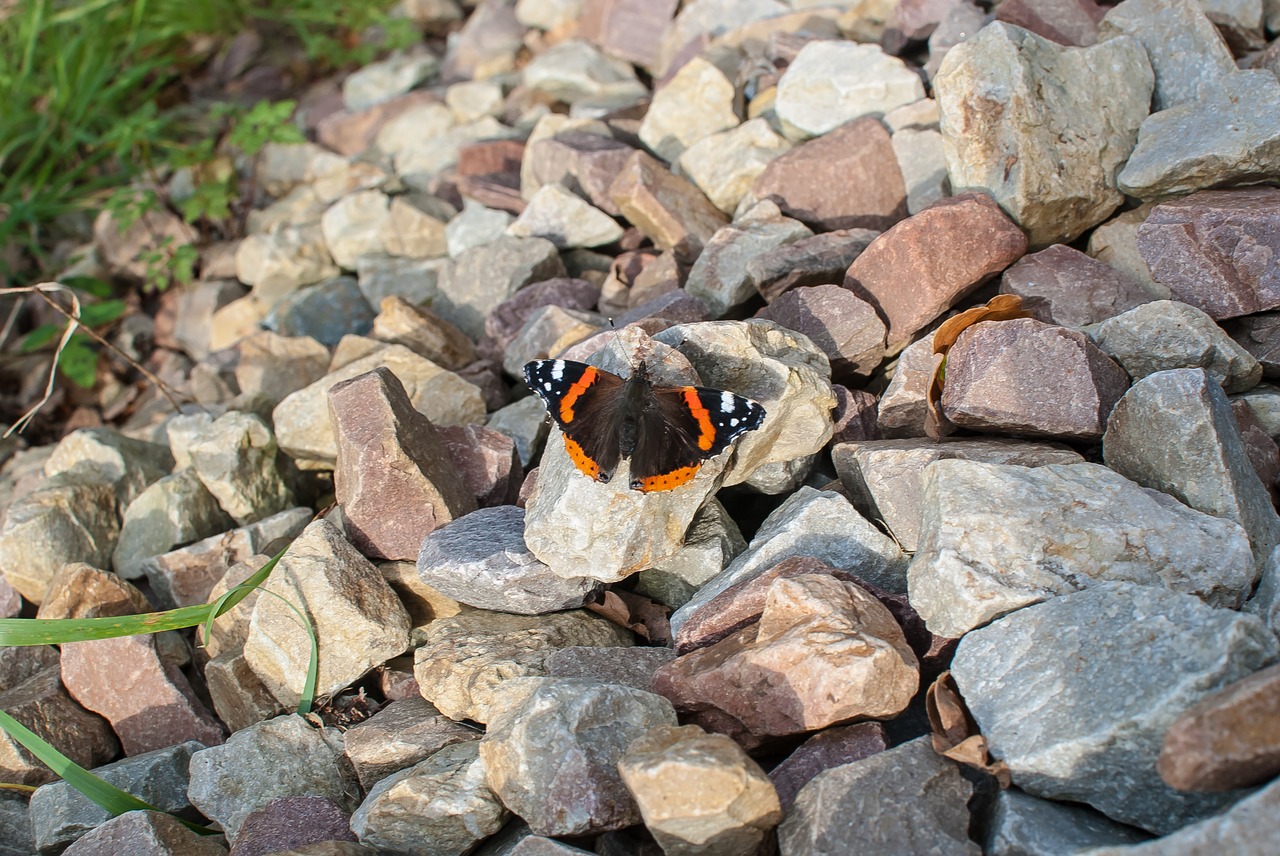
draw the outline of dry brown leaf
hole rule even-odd
[[[935,752],[963,764],[983,771],[995,777],[1003,789],[1011,786],[1011,771],[1003,761],[991,758],[986,738],[981,735],[958,690],[950,672],[946,671],[939,676],[926,692],[926,710],[932,730],[932,744]]]
[[[585,608],[620,626],[630,630],[642,638],[654,644],[665,645],[670,642],[671,634],[668,617],[669,611],[666,606],[636,593],[623,590],[605,589],[597,601],[585,603]]]

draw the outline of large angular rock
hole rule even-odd
[[[791,148],[791,144],[773,131],[765,118],[754,118],[734,128],[705,137],[686,148],[674,165],[678,173],[690,179],[723,213],[732,214],[769,162]]]
[[[1008,763],[1015,784],[1032,795],[1086,803],[1115,819],[1162,835],[1216,813],[1241,794],[1192,794],[1174,791],[1161,781],[1155,766],[1164,732],[1182,710],[1214,690],[1280,659],[1280,642],[1254,617],[1210,607],[1192,596],[1164,589],[1110,582],[1029,607],[964,636],[950,667],[956,683],[995,757]]]
[[[132,438],[108,428],[90,428],[75,431],[63,438],[55,447],[45,463],[44,474],[49,477],[74,469],[94,476],[98,480],[113,486],[121,507],[127,507],[146,487],[171,471],[174,463],[171,453],[165,445]]]
[[[506,806],[523,818],[535,833],[548,836],[592,834],[633,825],[641,820],[639,809],[622,782],[617,766],[630,742],[657,726],[675,726],[677,717],[669,702],[660,696],[628,687],[585,679],[523,679],[518,695],[496,710],[479,748],[490,786]]]
[[[713,134],[736,127],[741,120],[734,109],[735,83],[717,65],[699,55],[691,59],[657,89],[639,127],[638,136],[648,149],[668,163],[673,163],[693,144]]]
[[[959,426],[978,430],[1066,439],[1096,440],[1102,436],[1108,416],[1129,385],[1126,373],[1083,334],[1030,319],[981,322],[963,331],[947,354],[946,379],[940,406],[947,419]]]
[[[1113,821],[1101,814],[1079,805],[1039,799],[1014,787],[997,793],[985,840],[986,852],[994,856],[1022,856],[1035,853],[1097,853],[1092,849],[1112,845],[1120,847],[1144,841],[1149,837],[1140,831]]]
[[[1202,310],[1217,321],[1280,307],[1280,187],[1201,192],[1156,205],[1137,231],[1137,245],[1153,276],[1180,301]]]
[[[485,316],[502,302],[530,283],[565,275],[564,268],[555,245],[543,238],[506,236],[471,248],[461,253],[439,283],[440,294],[432,304],[432,311],[449,321],[473,338],[477,338],[483,331]]]
[[[165,477],[152,484],[125,510],[121,524],[120,536],[112,556],[112,567],[124,578],[136,578],[142,574],[141,564],[143,560],[233,528],[233,521],[220,507],[217,500],[205,487],[193,469],[186,469]]]
[[[952,185],[958,189],[979,189],[991,195],[1027,233],[1033,248],[1072,240],[1086,229],[1103,221],[1124,200],[1115,176],[1136,143],[1139,125],[1148,113],[1153,77],[1143,46],[1132,38],[1118,37],[1088,48],[1064,48],[1022,29],[996,21],[950,51],[933,82],[941,114],[941,128]]]
[[[187,449],[195,473],[224,510],[240,525],[257,522],[295,506],[293,495],[276,466],[277,442],[268,425],[258,415],[230,410],[194,435]]]
[[[756,297],[757,293],[747,271],[751,260],[779,246],[812,236],[812,232],[799,221],[786,217],[771,203],[764,201],[752,215],[720,228],[707,242],[689,272],[685,287],[686,292],[702,301],[713,317],[722,317]]]
[[[1168,493],[1194,509],[1238,523],[1247,532],[1259,569],[1280,540],[1280,522],[1267,491],[1251,465],[1229,403],[1220,386],[1201,369],[1183,369],[1158,372],[1141,380],[1120,400],[1110,418],[1104,440],[1104,455],[1107,466],[1144,486]]]
[[[853,262],[880,233],[868,229],[854,229],[822,233],[781,246],[753,258],[747,263],[747,274],[752,283],[766,301],[772,301],[793,288],[842,283],[845,272]]]
[[[728,219],[693,183],[672,173],[658,160],[644,152],[634,152],[618,172],[608,192],[618,211],[660,249],[673,251],[678,258],[691,262],[700,254],[707,241]]]
[[[1028,240],[991,199],[981,194],[969,193],[946,199],[893,227],[870,243],[848,268],[843,284],[878,308],[889,324],[888,341],[891,347],[905,344],[939,315],[1024,254]]]
[[[346,757],[350,760],[366,792],[392,774],[408,768],[424,760],[450,744],[478,739],[481,734],[469,726],[447,719],[422,697],[391,702],[371,717],[347,730],[344,739]]]
[[[327,697],[409,647],[410,617],[379,571],[347,542],[331,523],[322,519],[311,524],[290,546],[263,587],[280,597],[261,597],[256,601],[243,656],[279,701],[291,707],[299,701],[308,669],[311,642],[298,626],[294,608],[304,610],[319,640],[316,694]]]
[[[75,842],[62,852],[71,856],[112,856],[125,852],[138,856],[172,856],[179,853],[191,856],[225,856],[227,851],[221,844],[207,836],[203,836],[186,827],[176,818],[164,812],[135,810],[124,813],[107,821]]]
[[[9,715],[77,764],[86,768],[98,766],[119,755],[119,742],[105,719],[86,710],[73,700],[62,685],[57,668],[47,668],[0,694],[0,708]],[[7,732],[0,735],[0,773],[8,783],[38,785],[55,780],[58,776]]]
[[[907,573],[910,600],[934,634],[955,638],[1006,613],[1109,580],[1118,580],[1190,593],[1215,606],[1239,608],[1256,577],[1242,530],[1237,525],[1191,510],[1161,492],[1144,488],[1100,465],[1084,463],[1033,468],[958,460],[940,460],[925,468],[921,542]]]
[[[801,789],[791,811],[778,829],[780,856],[809,856],[840,853],[939,853],[975,856],[983,851],[967,837],[970,818],[967,804],[974,787],[961,773],[958,765],[934,752],[926,736],[884,752],[822,772]]]
[[[924,88],[920,77],[900,60],[885,53],[878,45],[839,41],[814,40],[804,45],[789,65],[778,82],[774,109],[779,119],[807,136],[820,136],[847,122],[869,115],[878,117],[894,109],[924,98]]]
[[[810,737],[785,759],[771,770],[769,775],[775,786],[783,810],[789,813],[800,790],[817,775],[829,769],[853,763],[888,749],[888,740],[883,723],[874,721],[826,729]]]
[[[851,375],[869,376],[878,368],[884,356],[886,328],[870,304],[837,284],[794,288],[784,293],[755,315],[803,334],[820,347],[830,360],[834,377],[847,380]]]
[[[1023,306],[1041,320],[1071,327],[1086,326],[1120,314],[1150,300],[1149,296],[1133,278],[1103,262],[1062,244],[1056,244],[1038,252],[1025,256],[1006,270],[1001,279],[1000,293],[1019,295],[1023,302]]]

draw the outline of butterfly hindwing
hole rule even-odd
[[[647,492],[672,489],[692,480],[705,460],[723,451],[738,435],[759,427],[765,415],[763,407],[751,400],[730,392],[698,387],[656,387],[652,389],[655,405],[645,410],[641,416],[636,449],[631,460],[631,488]]]
[[[614,374],[580,362],[565,360],[540,360],[527,363],[524,369],[526,383],[545,403],[550,415],[564,433],[566,449],[572,462],[581,472],[598,481],[608,482],[620,461],[619,437],[623,380]]]

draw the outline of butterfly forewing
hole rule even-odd
[[[527,363],[524,370],[526,383],[545,402],[549,414],[564,433],[566,449],[572,462],[580,471],[598,481],[607,482],[612,476],[620,460],[618,439],[622,397],[619,393],[624,381],[616,375],[579,362],[564,360],[541,360]]]

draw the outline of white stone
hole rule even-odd
[[[862,116],[879,116],[925,97],[922,79],[899,59],[884,53],[878,45],[836,41],[812,41],[804,46],[779,80],[775,105],[775,110],[780,120],[801,131],[803,136],[818,136]]]
[[[594,247],[614,242],[622,236],[624,230],[613,218],[588,203],[559,184],[548,184],[541,187],[529,201],[524,211],[506,229],[507,233],[520,237],[540,237],[549,240],[559,248]]]
[[[894,133],[891,142],[906,186],[908,210],[910,214],[915,214],[937,201],[949,195],[950,189],[949,173],[941,133],[936,130],[905,128]]]
[[[435,74],[439,64],[435,57],[425,52],[413,52],[391,56],[383,61],[372,63],[348,75],[343,82],[343,97],[346,108],[351,111],[360,111],[405,93]]]
[[[379,191],[371,190],[352,194],[338,201],[327,210],[321,220],[321,229],[330,253],[339,266],[347,270],[355,270],[357,261],[361,255],[384,252],[382,233],[389,216],[389,198]]]
[[[523,69],[522,82],[529,89],[544,93],[564,103],[571,105],[580,99],[617,98],[624,100],[643,98],[648,91],[635,75],[634,69],[629,63],[606,56],[590,43],[576,38],[559,43],[538,55]]]
[[[766,119],[756,118],[728,130],[710,135],[692,144],[682,153],[676,163],[676,172],[692,181],[723,213],[732,214],[768,163],[791,148],[791,143],[773,131]]]
[[[497,209],[491,209],[470,199],[464,199],[464,209],[448,223],[445,229],[445,238],[449,257],[456,258],[467,250],[488,243],[506,233],[507,228],[515,219],[510,213]]]
[[[735,86],[720,68],[702,57],[695,57],[682,67],[678,73],[655,93],[639,130],[639,138],[650,150],[667,162],[673,162],[692,144],[712,134],[737,126],[741,122],[734,109]]]

